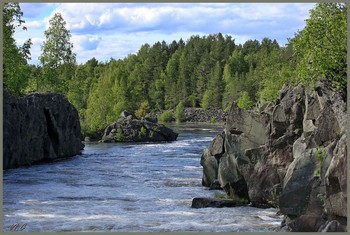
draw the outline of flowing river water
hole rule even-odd
[[[244,232],[265,232],[274,231],[281,223],[282,217],[276,215],[276,209],[259,209],[248,206],[231,208],[211,208],[195,209],[191,208],[191,202],[193,197],[214,197],[215,192],[201,186],[202,170],[200,160],[203,149],[207,148],[214,136],[222,130],[222,125],[202,124],[184,124],[178,127],[172,126],[175,130],[180,133],[177,141],[166,143],[138,144],[131,143],[103,144],[87,144],[81,155],[65,160],[4,171],[3,180],[3,230],[7,231],[16,229],[31,232],[72,232],[76,231],[89,232]]]

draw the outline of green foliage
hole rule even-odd
[[[113,111],[114,97],[112,92],[110,90],[111,86],[111,82],[107,75],[107,73],[103,74],[98,83],[93,86],[91,90],[87,104],[86,117],[90,131],[95,131],[105,127],[108,124],[114,120],[117,115]]]
[[[243,91],[240,98],[239,98],[237,103],[238,107],[242,108],[243,109],[250,109],[254,106],[254,102],[250,99],[248,92],[244,91],[244,93]]]
[[[230,196],[229,196],[225,193],[215,192],[215,198],[222,199],[231,199]]]
[[[18,3],[13,3],[9,2],[4,4],[3,13],[3,80],[4,88],[11,92],[13,95],[18,96],[22,95],[25,90],[29,80],[31,76],[31,69],[28,65],[26,61],[30,59],[30,48],[32,44],[29,38],[21,47],[17,47],[13,36],[15,32],[18,28],[22,28],[22,30],[27,30],[22,24],[26,22],[22,19],[23,13]]]
[[[316,168],[314,171],[313,175],[316,177],[319,177],[320,176],[320,172],[321,172],[320,168]]]
[[[235,195],[231,196],[230,196],[225,193],[223,193],[215,192],[215,198],[222,199],[232,200],[237,203],[240,204],[247,204],[248,202],[248,200],[244,198],[241,198]]]
[[[210,119],[210,123],[214,124],[214,123],[218,122],[217,121],[215,117],[213,117]]]
[[[124,141],[124,137],[125,139],[123,132],[121,131],[123,130],[119,128],[116,130],[115,139],[117,142],[121,142]]]
[[[319,193],[317,196],[321,202],[323,207],[325,206],[326,198],[326,193]]]
[[[147,129],[143,126],[142,126],[138,134],[138,136],[140,139],[146,136],[147,134]]]
[[[316,149],[316,156],[319,163],[320,161],[320,164],[322,164],[326,157],[326,153],[325,149],[322,146],[318,146]]]
[[[322,146],[318,146],[316,149],[316,156],[317,160],[319,163],[319,167],[317,167],[314,171],[314,176],[316,177],[320,177],[321,175],[321,167],[324,161],[327,156],[326,154],[326,150]]]
[[[135,114],[138,118],[145,117],[148,112],[150,111],[150,107],[148,101],[145,101],[141,103],[139,109],[138,108],[135,112]]]
[[[180,101],[176,107],[175,116],[176,122],[180,123],[181,122],[185,120],[185,116],[184,107],[181,101]]]
[[[168,110],[164,111],[161,115],[160,113],[158,120],[160,121],[158,122],[165,123],[170,122],[174,120],[174,116],[172,111],[171,110]]]
[[[310,10],[310,17],[306,21],[306,27],[296,35],[292,42],[296,52],[300,60],[298,64],[297,70],[300,80],[309,83],[313,83],[320,79],[327,78],[332,81],[333,85],[338,88],[346,86],[347,82],[347,65],[346,61],[347,55],[347,8],[345,3],[329,2],[331,3],[318,3],[314,9]]]
[[[42,70],[41,81],[39,84],[39,91],[53,91],[58,92],[63,94],[67,94],[68,90],[68,82],[74,74],[76,59],[76,55],[72,52],[73,45],[70,41],[71,36],[70,31],[66,29],[66,23],[60,13],[56,13],[50,21],[49,20],[50,25],[48,29],[44,32],[45,36],[45,40],[41,48],[42,49],[42,53],[39,59],[42,65]]]

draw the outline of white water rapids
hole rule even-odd
[[[276,216],[276,209],[260,209],[251,207],[219,208],[211,208],[195,209],[191,208],[191,202],[193,197],[214,197],[215,192],[201,186],[202,168],[200,164],[200,159],[203,149],[207,147],[215,135],[222,130],[222,126],[212,125],[192,125],[186,124],[175,129],[180,133],[177,141],[169,143],[145,144],[87,144],[82,155],[65,160],[4,171],[3,184],[3,221],[4,231],[9,231],[14,224],[24,225],[23,230],[29,232],[71,232],[75,231],[94,232],[246,232],[268,232],[278,228],[282,220],[282,216]]]

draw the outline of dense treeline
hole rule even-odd
[[[78,110],[84,131],[95,131],[104,127],[117,118],[121,111],[126,110],[133,112],[140,116],[144,115],[148,112],[173,109],[177,107],[200,107],[205,109],[218,108],[228,109],[234,100],[243,108],[251,108],[268,101],[275,101],[279,89],[285,84],[293,85],[299,82],[313,83],[317,80],[326,77],[339,89],[346,87],[346,42],[347,36],[346,13],[346,5],[337,3],[321,3],[311,10],[306,27],[295,35],[286,46],[280,46],[277,41],[265,37],[262,41],[250,40],[238,45],[231,36],[219,34],[203,36],[193,36],[186,41],[158,42],[153,45],[144,44],[136,54],[132,54],[123,59],[101,62],[93,58],[83,64],[77,65],[70,41],[70,32],[65,29],[65,22],[60,14],[56,14],[50,22],[51,27],[45,32],[46,38],[43,47],[40,66],[25,66],[30,69],[24,82],[15,77],[23,86],[19,89],[11,86],[12,75],[5,71],[4,76],[4,86],[18,94],[28,91],[53,91],[63,93]],[[64,41],[60,47],[54,47],[55,36],[63,31]],[[4,71],[8,67],[4,59]],[[5,4],[4,14],[9,7]],[[9,38],[13,38],[10,32]]]

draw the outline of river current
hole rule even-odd
[[[193,197],[214,197],[215,192],[201,186],[202,170],[200,160],[203,149],[207,148],[214,136],[222,130],[222,125],[198,124],[184,124],[178,127],[170,126],[180,134],[177,141],[166,143],[135,144],[131,143],[101,144],[86,144],[82,154],[69,159],[3,171],[3,230],[8,231],[15,228],[28,232],[167,232],[263,232],[274,231],[281,223],[282,217],[276,215],[276,209],[259,209],[248,206],[231,208],[211,208],[195,209],[191,208],[191,202]]]

